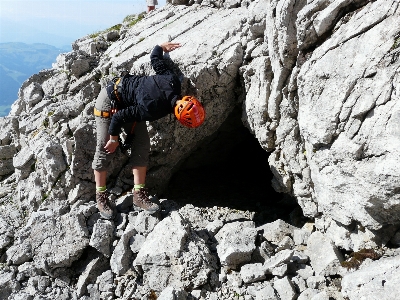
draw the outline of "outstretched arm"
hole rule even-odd
[[[180,43],[169,42],[165,42],[163,43],[155,46],[152,52],[150,57],[152,66],[156,73],[156,74],[160,75],[167,74],[171,72],[168,67],[163,58],[163,52],[167,53],[172,51],[180,47],[181,47]]]

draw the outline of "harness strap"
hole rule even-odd
[[[114,93],[118,101],[121,102],[121,100],[119,96],[120,94],[120,90],[119,88],[122,84],[122,77],[120,77],[115,81],[114,88]]]
[[[110,113],[109,111],[105,111],[99,110],[95,107],[94,108],[94,115],[97,116],[101,117],[108,118],[110,117]]]

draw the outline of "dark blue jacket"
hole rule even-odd
[[[175,102],[181,98],[181,84],[179,78],[168,67],[163,58],[163,49],[157,45],[153,50],[150,57],[152,66],[157,75],[146,76],[127,75],[123,77],[121,93],[122,98],[120,102],[116,101],[118,110],[112,117],[109,129],[109,134],[115,136],[119,134],[124,123],[147,121],[153,121],[161,118],[173,112]]]

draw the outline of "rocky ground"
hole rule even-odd
[[[24,82],[8,118],[0,118],[0,298],[9,300],[76,299],[157,299],[324,300],[397,299],[400,292],[400,236],[399,151],[400,39],[397,25],[400,17],[399,2],[382,0],[294,1],[189,1],[188,5],[167,6],[140,20],[136,17],[119,26],[79,39],[72,45],[73,51],[59,56],[51,69],[41,71]],[[114,220],[101,220],[94,201],[94,185],[91,164],[95,142],[93,109],[96,97],[109,80],[124,70],[140,75],[153,75],[148,59],[153,46],[170,37],[185,45],[170,55],[184,77],[182,93],[195,93],[207,109],[207,118],[200,130],[187,130],[168,117],[148,124],[152,148],[147,184],[159,193],[161,213],[153,215],[130,207],[133,179],[125,156],[119,153],[113,161],[108,186],[115,198],[119,212]]]
[[[204,151],[193,155],[204,159],[194,164],[189,158],[172,178],[166,191],[158,196],[162,209],[159,214],[151,215],[129,206],[130,194],[115,194],[119,212],[113,221],[101,220],[94,202],[78,202],[69,209],[44,207],[33,214],[24,228],[15,236],[14,243],[2,257],[3,265],[0,273],[1,299],[18,300],[71,299],[88,300],[97,299],[222,300],[268,300],[347,300],[360,299],[372,291],[383,294],[382,299],[396,299],[387,294],[387,288],[397,281],[397,268],[400,264],[397,246],[368,249],[361,249],[357,252],[347,251],[345,245],[337,246],[332,243],[333,232],[323,231],[322,221],[305,218],[296,202],[289,196],[275,192],[271,186],[272,174],[260,175],[259,168],[265,169],[269,154],[259,148],[257,142],[244,128],[239,127],[232,147],[226,147],[218,153],[212,144]],[[246,164],[232,163],[246,159]],[[340,228],[334,234],[341,235]]]

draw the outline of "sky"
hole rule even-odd
[[[62,0],[42,1],[44,0],[0,0],[0,43],[15,42],[23,42],[28,44],[37,43],[43,43],[59,47],[70,46],[72,42],[86,35],[100,31],[122,22],[126,15],[137,14],[147,10],[146,0]],[[158,4],[155,9],[165,6],[166,0],[158,0]]]

